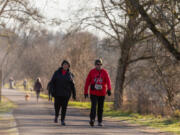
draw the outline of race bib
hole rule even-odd
[[[102,85],[100,84],[95,84],[95,89],[98,90],[102,90]]]

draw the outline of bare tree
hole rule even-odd
[[[133,6],[129,6],[129,2],[125,1],[116,2],[112,0],[110,1],[100,0],[101,6],[100,13],[99,17],[95,16],[95,23],[97,24],[93,25],[93,26],[101,30],[106,33],[106,34],[118,42],[117,43],[116,45],[121,49],[119,51],[120,57],[118,61],[118,65],[117,69],[116,80],[114,96],[115,96],[114,108],[117,109],[122,107],[123,99],[123,92],[124,88],[125,76],[127,69],[128,65],[131,63],[136,62],[139,60],[144,60],[152,58],[149,56],[143,55],[135,59],[131,59],[133,58],[131,55],[131,50],[138,42],[143,40],[147,38],[149,35],[144,35],[144,31],[146,30],[146,26],[142,22],[141,24],[141,19],[138,15]],[[99,23],[102,26],[98,26]],[[105,28],[110,28],[110,30]]]
[[[141,5],[139,0],[127,0],[129,1],[131,5],[135,7],[137,12],[139,12],[143,18],[146,22],[149,28],[154,34],[162,43],[167,50],[178,60],[180,60],[180,53],[176,47],[175,46],[173,42],[171,43],[167,37],[160,31],[160,27],[159,30],[156,26],[156,25],[149,15],[148,15],[144,9],[145,8]],[[180,6],[178,1],[176,0],[166,0],[165,2],[163,1],[158,1],[154,2],[153,6],[155,5],[156,8],[161,7],[161,8],[165,8],[164,5],[167,5],[165,6],[170,8],[171,12],[166,12],[168,15],[171,14],[173,18],[173,20],[171,24],[169,25],[172,25],[170,29],[170,31],[174,31],[175,29],[175,26],[179,26],[178,24],[180,23],[179,18],[179,6]],[[176,33],[174,32],[173,37],[176,38]],[[166,17],[165,12],[163,14],[164,17]],[[162,11],[162,9],[160,9],[161,11]],[[170,21],[167,22],[170,23]],[[174,7],[169,7],[172,6]],[[167,29],[166,31],[168,31]],[[177,42],[176,43],[177,45]]]
[[[30,4],[32,4],[27,0],[0,0],[0,26],[3,28],[10,27],[9,25],[11,24],[12,27],[12,25],[15,26],[10,28],[15,30],[9,31],[1,31],[0,36],[3,37],[7,38],[9,49],[10,50],[12,44],[10,42],[12,41],[10,41],[13,36],[12,36],[16,30],[16,26],[18,29],[20,34],[20,29],[21,31],[24,26],[32,25],[33,20],[34,21],[39,22],[43,22],[43,16],[39,13],[37,8],[33,8]],[[7,55],[9,52],[11,51],[7,51]],[[5,60],[5,57],[4,58]],[[3,64],[3,61],[2,62]]]
[[[34,21],[39,22],[43,22],[43,17],[39,12],[37,8],[33,7],[32,6],[31,2],[28,0],[1,0],[0,3],[0,16],[1,20],[0,22],[0,26],[5,27],[10,27],[6,24],[10,23],[14,23],[14,26],[20,26],[22,30],[22,26],[26,26],[31,24],[33,20]]]

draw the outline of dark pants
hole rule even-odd
[[[39,98],[40,94],[40,90],[37,90],[36,93],[37,101]]]
[[[49,101],[52,101],[52,95],[49,89],[48,93]]]
[[[57,117],[58,119],[60,109],[61,107],[61,121],[64,121],[65,119],[66,111],[69,99],[69,97],[55,97],[54,107],[55,109],[55,117]]]
[[[105,96],[98,96],[92,95],[90,96],[91,102],[91,109],[90,116],[90,120],[95,120],[96,114],[96,107],[97,109],[98,119],[98,123],[99,121],[101,124],[103,115],[103,110],[104,104]]]

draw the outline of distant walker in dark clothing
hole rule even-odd
[[[24,90],[27,90],[27,80],[25,78],[23,82]]]
[[[40,92],[42,89],[43,88],[41,82],[40,78],[38,77],[35,82],[34,87],[34,89],[36,93],[37,99],[37,103],[38,103]]]
[[[48,92],[48,95],[49,99],[48,97],[49,101],[52,101],[52,95],[51,86],[51,82],[48,82],[47,88]]]
[[[58,122],[58,118],[60,109],[61,107],[61,125],[65,126],[65,121],[66,111],[69,99],[70,99],[72,93],[74,101],[76,98],[76,92],[73,80],[73,75],[70,71],[69,69],[70,67],[70,63],[68,61],[64,60],[62,63],[60,68],[56,71],[55,72],[48,86],[51,92],[51,94],[55,99],[54,105],[55,111],[55,117],[54,122],[56,123]]]
[[[15,82],[13,78],[11,76],[9,80],[9,85],[10,89],[14,89],[14,82]]]

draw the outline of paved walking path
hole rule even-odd
[[[88,123],[89,119],[88,116],[82,115],[81,111],[80,110],[69,107],[67,112],[66,121],[66,126],[62,126],[58,123],[53,123],[54,115],[53,104],[43,99],[40,99],[39,103],[36,102],[36,98],[32,95],[29,101],[25,101],[24,95],[26,95],[22,92],[20,92],[15,90],[7,89],[3,89],[3,95],[7,97],[12,101],[15,102],[18,106],[13,112],[16,122],[16,126],[15,126],[18,130],[19,131],[19,135],[171,135],[170,133],[166,133],[158,132],[154,130],[150,130],[142,126],[132,126],[125,124],[126,123],[110,120],[105,120],[104,123],[105,125],[102,127],[95,126],[94,128],[90,127]]]
[[[4,113],[0,114],[0,135],[19,135],[18,129],[16,127],[16,123],[12,114],[12,112],[7,112],[9,113]]]

